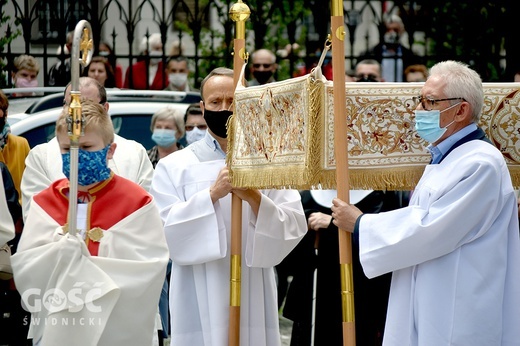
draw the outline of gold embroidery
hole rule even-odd
[[[235,92],[235,112],[230,123],[227,161],[233,186],[239,187],[262,188],[283,188],[306,189],[319,187],[324,188],[335,188],[336,182],[334,147],[333,83],[317,81],[309,75],[280,82],[239,89]],[[417,135],[414,126],[414,103],[411,98],[420,94],[422,85],[405,83],[346,83],[346,96],[349,178],[351,189],[413,189],[431,158],[426,148],[428,144]],[[491,141],[503,154],[515,186],[520,187],[520,85],[511,83],[498,84],[484,83],[484,103],[479,125],[484,130]]]

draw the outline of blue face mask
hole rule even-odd
[[[106,147],[98,151],[86,151],[79,148],[78,155],[78,184],[82,186],[86,186],[108,179],[110,176],[110,170],[107,165],[107,155],[110,145],[107,145]],[[62,170],[66,177],[70,180],[70,152],[62,154],[63,167]]]
[[[176,135],[176,130],[164,129],[154,129],[153,136],[152,134],[152,139],[158,146],[167,148],[171,146],[177,142]]]
[[[436,142],[446,131],[449,126],[454,123],[454,120],[443,128],[440,127],[440,114],[460,104],[460,102],[441,111],[437,110],[415,110],[415,124],[416,130],[419,136],[426,141],[430,143]]]

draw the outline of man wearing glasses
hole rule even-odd
[[[359,241],[359,257],[365,273],[370,279],[392,271],[392,278],[384,340],[385,346],[400,345],[518,345],[517,331],[520,321],[520,244],[518,229],[518,208],[509,172],[503,156],[489,141],[482,130],[477,126],[484,102],[482,83],[478,74],[466,65],[455,61],[446,61],[434,65],[421,91],[415,113],[416,130],[421,137],[430,143],[428,149],[432,154],[432,162],[426,168],[411,197],[408,207],[380,214],[363,214],[356,208],[336,198],[331,209],[335,225],[354,234],[355,241]]]
[[[191,144],[201,139],[205,136],[207,129],[207,124],[203,116],[199,103],[194,103],[189,106],[186,111],[184,119],[185,125],[185,134],[186,146]]]
[[[275,81],[274,77],[273,77],[278,65],[276,63],[276,57],[274,53],[269,50],[265,49],[260,49],[252,53],[251,59],[252,63],[251,72],[254,78],[250,81],[248,83],[249,86],[253,86],[267,84]]]

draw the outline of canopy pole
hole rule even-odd
[[[349,203],[348,149],[346,115],[345,60],[344,47],[345,29],[344,24],[343,5],[343,1],[339,0],[332,0],[331,5],[331,26],[333,77],[334,123],[334,139],[336,170],[336,179],[338,198]],[[355,346],[354,290],[353,283],[352,248],[351,234],[342,229],[338,229],[339,245],[339,255],[341,278],[343,346]]]

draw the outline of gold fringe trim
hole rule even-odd
[[[276,164],[264,165],[260,167],[232,167],[232,149],[236,144],[235,132],[237,127],[235,114],[231,117],[228,126],[228,154],[226,160],[227,164],[230,169],[230,176],[233,186],[261,189],[311,189],[315,188],[336,189],[336,170],[323,170],[322,159],[322,151],[325,125],[324,82],[309,77],[307,80],[309,112],[307,118],[307,136],[305,164],[291,165]],[[359,168],[351,168],[348,172],[350,189],[391,190],[410,190],[414,188],[422,175],[424,170],[424,164],[415,166],[396,167],[381,169]]]
[[[308,173],[301,169],[282,167],[269,167],[268,169],[256,170],[234,170],[233,185],[238,186],[259,189],[328,189],[336,189],[336,174],[335,170],[323,171],[311,180]],[[416,166],[418,167],[396,168],[379,170],[369,169],[351,169],[348,171],[349,179],[349,185],[351,189],[385,190],[413,190],[417,184],[422,175],[424,170],[424,166]],[[520,182],[520,170],[518,176]]]
[[[310,174],[302,169],[293,167],[289,168],[285,167],[271,167],[260,170],[234,170],[233,185],[236,186],[260,189],[336,189],[336,170],[323,171],[311,179]],[[349,169],[348,173],[349,179],[349,185],[351,189],[374,190],[414,190],[423,173],[425,166],[417,166],[415,167],[395,167],[391,169],[383,169],[379,170],[371,169]],[[520,190],[520,167],[510,165],[509,170],[514,188]]]
[[[513,186],[516,189],[520,189],[520,167],[517,165],[508,165],[509,171],[511,178]]]
[[[263,189],[270,188],[282,189],[286,188],[299,189],[309,189],[313,188],[332,189],[336,188],[336,173],[335,169],[324,171],[324,166],[320,160],[324,160],[322,152],[326,122],[325,115],[325,88],[331,88],[326,84],[308,75],[305,81],[297,81],[305,84],[307,95],[308,112],[305,117],[307,136],[304,162],[292,165],[288,164],[273,163],[268,165],[246,167],[242,166],[233,167],[232,151],[236,140],[235,133],[240,127],[234,114],[230,119],[228,125],[228,153],[226,161],[230,171],[231,182],[234,186]],[[390,190],[410,190],[415,188],[424,171],[425,164],[409,164],[381,169],[375,168],[358,168],[350,165],[348,172],[349,185],[351,189]],[[520,164],[508,164],[512,184],[516,189],[520,189]],[[385,95],[395,94],[405,90],[404,95],[412,94],[408,86],[397,84],[388,91],[382,89]],[[490,99],[500,97],[495,89],[508,91],[510,87],[499,88],[500,85],[489,85],[486,89]],[[490,102],[488,106],[489,110],[482,114],[495,114],[495,110],[498,106],[496,102]],[[368,97],[375,93],[370,90],[361,95]],[[378,88],[378,83],[373,83],[372,88]],[[381,93],[378,89],[373,90]]]
[[[349,169],[348,176],[350,189],[373,190],[413,190],[423,174],[424,170],[424,166],[410,166],[408,167],[395,167],[387,169]],[[336,189],[336,170],[332,170],[322,173],[322,180],[318,186],[314,186],[314,188],[331,189]]]

